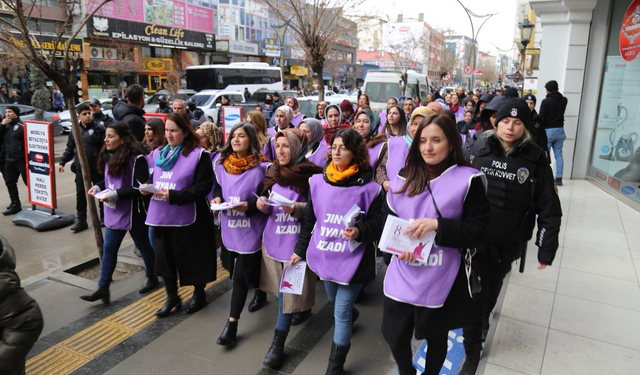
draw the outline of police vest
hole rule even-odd
[[[497,157],[491,153],[471,157],[471,164],[486,175],[488,184],[487,195],[490,205],[490,225],[488,241],[494,243],[517,243],[523,239],[523,226],[526,215],[532,206],[535,181],[535,163],[521,155],[516,158]]]

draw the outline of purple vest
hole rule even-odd
[[[404,262],[394,256],[387,270],[384,282],[384,293],[389,298],[414,305],[432,308],[438,308],[442,306],[450,292],[460,267],[461,257],[459,249],[438,246],[434,245],[429,256],[428,265]],[[452,166],[431,182],[431,189],[438,207],[444,218],[462,220],[463,207],[470,183],[471,178],[482,173],[475,169],[470,167]],[[390,191],[398,191],[406,180],[402,177],[397,176],[391,180],[391,185],[387,200],[390,209],[401,218],[407,220],[422,218],[437,218],[432,199],[427,189],[421,194],[409,197],[405,194],[394,194]]]
[[[271,137],[275,137],[276,133],[280,130],[277,124],[276,126],[267,129],[267,134],[271,136]],[[298,127],[296,126],[298,125],[294,124],[294,127],[288,127],[284,129],[293,129]],[[301,113],[300,116],[302,116]]]
[[[382,149],[385,142],[380,143],[368,149],[369,154],[369,158],[371,167],[375,170],[376,166],[377,161],[378,162],[380,155]]]
[[[458,110],[455,112],[454,113],[456,121],[457,122],[462,121],[464,120],[465,110],[463,106],[459,106]]]
[[[387,117],[387,113],[386,111],[379,113],[380,123],[379,134],[383,133],[384,131],[384,126],[386,123]]]
[[[216,185],[216,181],[214,178],[212,189],[210,193],[207,196],[209,203],[213,198],[213,192],[215,189]],[[215,152],[210,152],[209,155],[211,157],[212,163],[212,167],[215,168],[215,164],[214,162],[218,153],[217,151],[213,151]]]
[[[258,213],[249,217],[239,211],[231,209],[220,212],[222,241],[227,250],[242,254],[255,253],[261,249],[261,241],[267,218],[264,214]],[[229,202],[247,201],[255,198],[253,194],[260,192],[267,167],[270,163],[263,163],[240,174],[228,174],[223,165],[218,163],[219,153],[214,160],[214,171],[216,178],[216,183],[222,187],[222,201]]]
[[[133,199],[125,199],[114,202],[104,202],[104,221],[106,227],[116,230],[130,230],[132,226],[132,209]],[[134,177],[134,165],[138,158],[144,157],[143,155],[139,155],[131,159],[129,168],[126,169],[120,177],[114,177],[108,174],[109,169],[107,164],[105,164],[105,187],[113,191],[125,187],[132,186]]]
[[[373,181],[361,186],[339,187],[330,185],[325,182],[321,173],[310,178],[310,191],[313,201],[313,208],[316,221],[307,252],[307,262],[309,266],[321,279],[335,282],[341,284],[349,284],[362,260],[367,244],[363,243],[351,252],[349,246],[349,241],[344,237],[343,232],[345,228],[341,217],[348,212],[355,203],[367,214],[372,203],[380,191],[381,186]]]
[[[270,135],[267,139],[267,141],[261,150],[262,154],[270,160],[274,160],[275,158],[275,147],[274,143],[275,141],[275,137]]]
[[[302,113],[298,113],[291,121],[291,125],[292,123],[296,128],[299,126],[300,122],[302,122],[304,118],[304,116]]]
[[[321,140],[318,147],[312,155],[307,156],[307,159],[312,162],[321,167],[324,167],[327,161],[327,157],[326,157],[329,150],[329,147],[324,140]]]
[[[194,181],[196,168],[200,159],[205,152],[203,148],[197,147],[188,156],[180,155],[171,170],[166,171],[155,165],[160,149],[156,149],[153,153],[153,170],[152,179],[156,189],[174,190],[178,191],[186,188],[192,185]],[[179,227],[191,225],[196,221],[196,207],[195,202],[182,205],[172,205],[152,194],[146,220],[146,224],[152,226],[164,226]]]
[[[392,137],[388,140],[387,163],[386,167],[388,180],[393,181],[396,176],[401,169],[404,168],[409,149],[407,145],[406,141],[404,137]]]
[[[272,206],[266,224],[263,238],[266,255],[273,259],[283,262],[288,262],[292,255],[299,237],[300,231],[300,222],[290,214],[286,213],[280,206],[276,207]],[[300,202],[306,202],[306,196],[302,196],[297,193],[288,187],[283,187],[278,184],[274,184],[271,190],[293,201]]]

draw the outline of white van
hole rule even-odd
[[[427,76],[411,70],[407,71],[408,79],[404,94],[401,90],[400,78],[401,72],[397,71],[390,71],[378,70],[376,71],[369,71],[366,76],[362,91],[369,96],[371,108],[378,110],[386,110],[386,103],[389,97],[396,97],[407,96],[424,98],[431,90],[431,84]]]

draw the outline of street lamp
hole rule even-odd
[[[292,16],[290,19],[281,25],[275,26],[271,26],[275,31],[279,41],[280,53],[280,67],[284,77],[284,49],[285,37],[286,31],[289,25],[293,18]]]
[[[525,77],[524,76],[525,66],[526,52],[527,46],[530,42],[534,29],[535,25],[529,21],[529,19],[525,17],[522,23],[521,22],[518,26],[520,30],[521,43],[523,47],[521,54],[521,61],[522,83],[522,97],[524,94],[524,81]]]

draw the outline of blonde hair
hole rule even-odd
[[[512,153],[515,149],[523,143],[533,140],[531,134],[526,126],[522,137],[518,140],[512,148],[509,148],[503,140],[498,136],[497,131],[497,122],[496,124],[496,128],[489,130],[485,131],[483,134],[484,137],[488,137],[495,134],[496,137],[505,151],[505,155],[507,156]]]
[[[211,122],[205,122],[196,127],[196,130],[201,129],[204,134],[208,139],[211,144],[210,148],[208,151],[212,152],[220,147],[221,135],[219,130],[216,125]]]
[[[248,116],[251,118],[251,123],[256,130],[259,142],[261,146],[264,146],[267,141],[267,124],[264,115],[261,111],[255,110],[251,110],[253,111],[249,111],[245,117]]]

